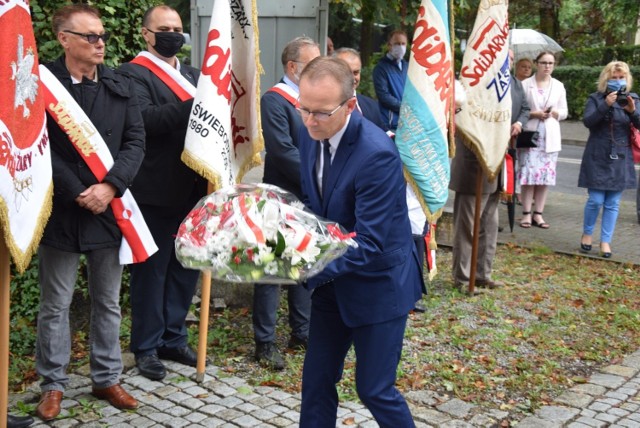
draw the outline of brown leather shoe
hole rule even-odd
[[[49,390],[42,393],[41,398],[37,407],[36,412],[37,416],[44,421],[48,421],[53,419],[57,417],[60,413],[61,409],[60,405],[62,400],[63,395],[63,391],[55,390]]]
[[[106,400],[113,406],[119,409],[133,409],[137,408],[138,404],[137,400],[127,393],[125,389],[119,384],[117,384],[110,387],[104,388],[92,388],[92,394],[97,398]]]

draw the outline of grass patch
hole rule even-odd
[[[428,284],[429,292],[422,302],[428,310],[423,314],[412,314],[407,325],[402,360],[398,370],[398,388],[403,391],[429,390],[442,395],[454,396],[477,405],[509,411],[511,420],[517,421],[541,406],[549,403],[565,389],[586,380],[599,367],[620,362],[624,356],[640,349],[640,298],[636,287],[640,282],[640,267],[596,259],[556,254],[544,246],[530,250],[510,245],[499,246],[494,267],[494,278],[507,282],[507,287],[486,292],[480,296],[469,297],[454,289],[450,276],[451,254],[446,248],[438,251],[438,277]],[[286,307],[286,293],[282,293],[282,307],[278,316],[277,343],[287,364],[285,371],[274,372],[260,367],[253,359],[254,347],[250,307],[229,308],[211,313],[208,341],[208,355],[221,370],[219,376],[240,376],[252,385],[269,385],[291,392],[300,392],[304,353],[284,352],[289,335]],[[26,374],[33,382],[33,357],[16,355],[12,359],[10,388],[19,390]],[[357,400],[355,389],[355,359],[351,350],[345,363],[343,378],[338,386],[340,400]],[[79,334],[74,341],[74,358],[86,362],[86,338]],[[122,346],[127,346],[129,324],[127,306],[123,304]],[[189,331],[191,345],[197,345],[197,325],[191,325]]]
[[[445,249],[439,251],[439,275],[428,285],[429,293],[423,300],[427,313],[411,315],[407,327],[402,361],[398,369],[398,386],[403,392],[426,389],[456,397],[480,405],[509,411],[514,421],[550,402],[565,389],[585,380],[598,367],[617,362],[640,347],[640,301],[635,284],[640,283],[640,270],[635,266],[623,265],[601,260],[555,254],[544,246],[530,250],[513,246],[499,246],[493,276],[508,283],[505,288],[489,291],[479,296],[468,297],[455,290],[450,279],[451,252]],[[212,316],[213,342],[209,352],[215,354],[215,363],[228,372],[247,379],[252,385],[272,385],[291,392],[299,392],[303,357],[302,353],[285,353],[287,368],[279,374],[263,369],[253,362],[253,341],[250,314],[246,309],[228,309]],[[354,358],[351,352],[345,364],[343,378],[338,387],[341,400],[357,400],[354,383]],[[286,322],[286,300],[283,296],[283,309],[278,322],[278,345],[283,351],[288,337]]]

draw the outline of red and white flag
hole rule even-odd
[[[475,23],[464,54],[459,79],[466,91],[466,102],[456,117],[456,130],[461,132],[465,143],[476,155],[487,177],[493,181],[502,166],[503,159],[510,139],[511,117],[510,73],[509,69],[508,50],[509,45],[508,2],[494,2],[487,5],[482,4],[479,8]]]
[[[28,2],[17,0],[0,1],[0,87],[4,98],[0,104],[0,220],[6,244],[17,269],[21,272],[28,267],[31,257],[38,245],[51,211],[52,185],[51,159],[46,124],[45,108],[38,68],[37,50],[32,25]]]
[[[255,0],[214,0],[211,22],[206,42],[203,62],[188,126],[182,160],[191,168],[211,182],[216,189],[237,183],[248,170],[261,163],[259,152],[264,148],[260,126],[259,97],[259,56],[257,26],[257,12]]]

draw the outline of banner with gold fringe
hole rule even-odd
[[[16,0],[0,1],[0,65],[0,87],[4,95],[0,107],[0,219],[7,248],[18,271],[23,272],[28,266],[32,256],[36,250],[51,211],[52,185],[52,172],[43,93],[39,76],[37,51],[28,2]]]
[[[462,63],[459,79],[466,92],[466,102],[456,117],[457,130],[462,133],[464,144],[475,153],[488,179],[493,181],[501,168],[510,137],[511,117],[510,75],[508,53],[509,24],[508,19],[508,1],[481,0],[472,33],[468,40]]]
[[[406,180],[412,187],[421,204],[430,223],[434,223],[441,215],[448,196],[448,186],[450,177],[449,154],[449,128],[452,124],[452,113],[454,90],[454,77],[449,24],[449,17],[447,0],[423,0],[419,10],[411,50],[407,79],[404,90],[400,113],[399,125],[394,138],[404,164]]]
[[[213,190],[240,182],[247,171],[261,163],[260,153],[264,145],[261,131],[259,105],[260,88],[259,77],[260,70],[256,1],[252,0],[215,0],[213,6],[202,66],[188,126],[182,159],[186,164],[213,184]]]

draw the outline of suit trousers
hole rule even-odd
[[[453,222],[454,237],[453,248],[453,263],[452,274],[455,282],[465,284],[469,283],[471,268],[471,259],[474,219],[476,198],[474,194],[464,194],[457,191],[454,199]],[[492,268],[497,246],[497,241],[499,221],[499,191],[494,193],[482,195],[478,247],[478,255],[476,267],[476,280],[491,280]]]
[[[415,427],[412,417],[406,402],[395,386],[397,366],[400,360],[407,315],[381,323],[350,328],[343,321],[337,305],[334,285],[324,285],[315,289],[312,299],[311,326],[308,347],[304,363],[302,385],[302,404],[300,418],[300,428],[328,428],[336,426],[338,399],[336,384],[341,379],[346,355],[353,343],[356,356],[356,387],[359,398],[372,414],[381,428]]]
[[[256,343],[269,343],[275,341],[275,332],[277,317],[277,311],[280,304],[280,290],[281,286],[278,284],[271,284],[260,283],[254,284],[253,307],[252,319],[254,332],[254,338]],[[291,330],[291,335],[304,340],[308,339],[309,329],[309,323],[311,307],[311,292],[300,285],[288,285],[287,288],[289,323]]]
[[[63,392],[70,381],[66,371],[70,361],[71,343],[69,313],[76,283],[80,254],[64,251],[48,246],[40,245],[39,252],[40,310],[38,316],[36,354],[36,370],[43,379],[41,383],[41,391],[57,390]],[[119,263],[118,248],[109,248],[86,252],[88,279],[88,290],[91,304],[90,323],[90,370],[93,387],[104,388],[117,384],[123,368],[120,344],[120,332],[121,312],[119,304],[122,273],[122,267]]]
[[[187,345],[187,332],[185,320],[193,298],[200,271],[183,268],[175,256],[174,238],[180,224],[188,212],[186,206],[184,212],[174,213],[167,213],[160,207],[140,205],[141,211],[159,249],[145,262],[130,265],[131,280],[130,285],[130,294],[132,318],[130,349],[138,357],[155,354],[158,347],[178,348]]]

